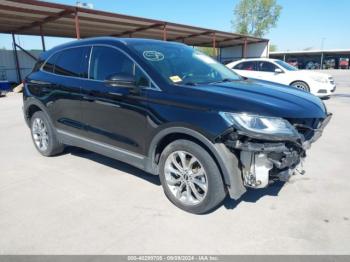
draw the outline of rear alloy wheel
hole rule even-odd
[[[40,118],[36,118],[33,120],[32,127],[32,134],[34,142],[39,151],[46,151],[48,147],[49,139],[48,131],[46,126],[42,119]]]
[[[223,183],[220,172],[215,161],[206,150],[194,142],[186,140],[177,140],[167,146],[162,153],[160,161],[160,178],[165,193],[169,200],[177,206],[182,209],[189,212],[199,214],[205,213],[213,209],[220,204],[226,195],[225,189]]]
[[[52,156],[61,153],[64,149],[64,145],[57,140],[56,134],[51,126],[49,121],[46,116],[42,111],[39,111],[34,113],[34,114],[31,118],[31,132],[33,141],[35,146],[39,153],[45,156]]]
[[[298,89],[308,92],[310,92],[309,86],[307,85],[308,84],[302,81],[298,81],[294,82],[290,85]]]

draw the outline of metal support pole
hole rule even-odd
[[[79,41],[80,38],[80,26],[79,21],[78,10],[76,7],[75,16],[75,23],[76,37]]]
[[[42,50],[45,51],[46,51],[45,41],[43,33],[42,27],[40,24],[40,33],[42,45]]]
[[[37,61],[38,59],[29,52],[16,43],[15,42],[15,47],[18,48],[23,52],[34,60]]]
[[[323,69],[324,53],[322,51],[321,56],[320,69]]]
[[[244,39],[243,52],[243,58],[247,58],[247,38]]]
[[[22,79],[21,75],[19,62],[17,50],[17,45],[15,40],[15,36],[13,32],[12,34],[13,46],[13,50],[14,54],[16,67],[18,82],[19,84],[22,80]]]
[[[286,61],[286,54],[283,54],[283,61]]]
[[[167,41],[167,27],[166,29],[167,25],[168,24],[164,23],[163,30],[163,41]]]
[[[215,31],[212,35],[213,45],[213,53],[215,57],[215,59],[217,59],[216,44],[216,36]]]
[[[267,43],[266,54],[266,58],[269,58],[270,54],[270,41],[265,42]]]

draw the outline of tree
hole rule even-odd
[[[270,44],[269,47],[269,52],[274,52],[278,50],[278,49],[277,45],[273,44]]]
[[[263,37],[272,28],[276,26],[282,8],[283,7],[277,4],[276,0],[240,0],[240,2],[235,6],[234,11],[234,20],[232,20],[232,24],[235,31],[239,33],[244,34],[250,35],[258,37]]]
[[[195,47],[196,49],[205,54],[212,57],[215,57],[217,53],[217,49],[215,52],[215,49],[211,47]]]

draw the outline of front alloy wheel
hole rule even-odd
[[[183,151],[175,151],[169,155],[165,163],[165,177],[167,185],[169,188],[171,193],[182,203],[186,205],[194,205],[198,204],[203,201],[207,193],[208,189],[208,180],[205,169],[197,158],[191,154],[187,152]]]
[[[293,83],[290,85],[298,89],[308,92],[310,92],[309,86],[307,85],[308,84],[302,81],[297,81]]]
[[[226,191],[223,182],[220,171],[215,161],[208,151],[195,142],[183,139],[179,139],[166,146],[161,155],[159,163],[160,178],[165,194],[172,203],[178,207],[188,212],[199,214],[207,213],[216,207],[222,202],[226,195]]]

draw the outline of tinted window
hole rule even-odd
[[[246,61],[248,62],[244,62],[237,64],[234,68],[234,69],[241,70],[256,71],[256,69],[255,62],[253,61]]]
[[[83,57],[85,48],[70,48],[72,49],[65,50],[59,53],[59,55],[55,63],[54,72],[55,73],[60,75],[76,77],[82,77],[83,73],[82,71],[83,67],[82,65],[83,63]]]
[[[53,73],[54,71],[54,65],[59,54],[54,54],[56,55],[51,56],[45,64],[43,68],[43,70],[48,72]]]
[[[277,66],[269,62],[260,61],[262,62],[258,62],[258,65],[259,71],[270,72],[275,72],[275,70],[277,67]]]
[[[93,47],[93,49],[90,64],[90,79],[99,80],[103,81],[107,79],[113,75],[117,75],[134,76],[138,86],[149,86],[149,80],[141,70],[131,59],[121,52],[115,49],[107,47]]]

